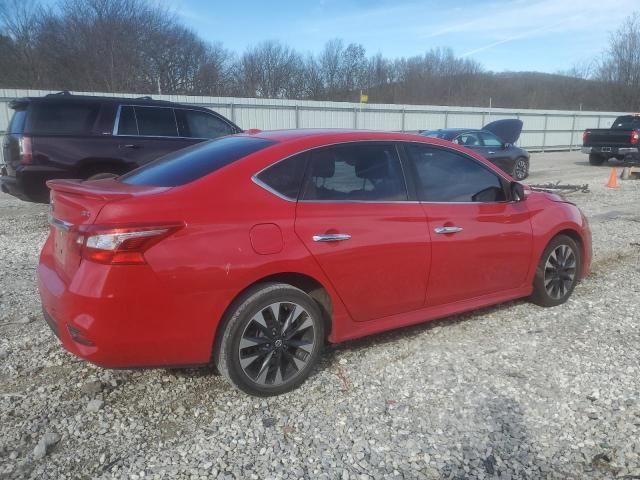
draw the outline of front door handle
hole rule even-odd
[[[318,242],[330,242],[343,241],[351,239],[351,234],[317,234],[312,237],[313,241]]]
[[[494,154],[497,152],[492,151],[488,151],[488,154]]]
[[[435,233],[440,234],[449,234],[461,232],[463,229],[462,227],[450,226],[441,226],[434,229]]]
[[[119,147],[126,149],[131,149],[135,150],[143,148],[139,145],[133,144],[124,144],[126,145],[122,145]]]

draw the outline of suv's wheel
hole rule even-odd
[[[284,393],[295,388],[306,380],[319,358],[324,342],[324,325],[322,315],[314,300],[301,290],[286,284],[271,283],[261,285],[249,291],[235,303],[228,315],[224,325],[217,358],[217,369],[235,386],[247,393],[258,396],[269,396]]]
[[[514,167],[513,174],[513,178],[519,181],[523,180],[528,177],[529,171],[529,160],[523,157],[516,158],[516,161]]]
[[[534,290],[530,298],[533,303],[545,307],[560,305],[568,299],[575,288],[581,268],[581,262],[580,249],[573,239],[565,235],[557,235],[548,245],[544,251],[537,268],[533,284]]]
[[[607,159],[604,157],[598,154],[593,154],[593,153],[589,155],[589,164],[595,166],[599,166],[603,164]]]

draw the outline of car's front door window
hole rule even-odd
[[[483,146],[482,142],[478,134],[474,133],[465,133],[458,136],[454,139],[454,143],[464,146],[469,147],[478,147]]]
[[[452,151],[416,144],[408,144],[408,153],[414,165],[418,178],[418,196],[421,201],[428,202],[498,202],[507,200],[502,183],[497,175],[475,160]]]

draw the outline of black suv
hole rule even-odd
[[[123,174],[166,154],[209,139],[241,132],[240,128],[224,117],[206,108],[156,100],[149,97],[129,98],[82,96],[63,92],[42,97],[19,98],[10,104],[14,113],[2,143],[4,165],[0,164],[2,191],[28,201],[48,202],[48,190],[44,182],[54,178],[72,178],[91,179]]]

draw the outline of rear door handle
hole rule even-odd
[[[448,234],[457,233],[463,231],[463,227],[449,226],[441,226],[434,229],[435,233],[440,234]]]
[[[497,152],[492,151],[488,151],[488,154],[494,154]]]
[[[351,239],[351,234],[317,234],[312,236],[313,242],[330,242],[343,241]]]
[[[127,144],[123,145],[120,145],[120,148],[128,149],[132,149],[134,150],[143,148],[142,147],[142,146],[134,144]]]

